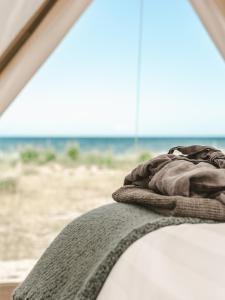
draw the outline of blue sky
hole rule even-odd
[[[36,74],[1,118],[0,123],[0,135],[17,135],[30,136],[47,135],[60,136],[65,135],[94,136],[133,135],[135,130],[136,75],[139,7],[139,0],[95,0],[51,56]],[[140,115],[139,130],[139,135],[158,136],[225,136],[225,65],[223,60],[187,0],[144,0],[144,18]]]

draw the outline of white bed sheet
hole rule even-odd
[[[186,224],[175,226],[169,226],[158,230],[148,234],[131,245],[121,257],[113,268],[106,281],[97,299],[98,300],[173,300],[177,299],[182,300],[220,300],[225,299],[225,224],[221,223],[217,224]]]

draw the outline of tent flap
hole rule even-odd
[[[31,0],[29,3],[25,0],[20,1],[16,1],[14,6],[9,2],[4,2],[0,3],[0,6],[4,6],[6,9],[6,4],[8,7],[8,14],[9,19],[5,19],[6,15],[4,17],[1,21],[3,30],[2,29],[1,35],[0,42],[1,40],[0,49],[0,74],[10,61],[15,55],[38,26],[56,2],[56,0],[51,0],[47,1],[41,0]],[[0,10],[3,11],[3,9]]]
[[[1,30],[0,35],[0,114],[4,111],[38,69],[44,62],[52,52],[89,4],[92,0],[22,0],[18,1],[10,0],[0,2],[0,26]]]
[[[199,17],[209,34],[222,55],[225,60],[225,0],[190,0],[191,3],[193,7],[199,16]]]

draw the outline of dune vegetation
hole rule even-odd
[[[120,155],[112,152],[113,151],[106,151],[92,150],[84,152],[80,151],[79,145],[75,144],[72,144],[67,146],[63,152],[57,152],[52,149],[41,148],[37,148],[30,146],[24,148],[19,151],[19,155],[15,161],[20,161],[26,164],[45,164],[51,162],[56,162],[61,164],[77,166],[80,165],[90,166],[94,165],[100,167],[113,168],[117,168],[126,167],[135,163],[140,163],[149,159],[152,157],[152,153],[140,149],[137,151]]]
[[[0,195],[1,199],[0,222],[0,280],[12,278],[22,280],[35,261],[63,227],[79,215],[99,206],[112,202],[111,193],[122,185],[124,177],[129,171],[139,163],[148,159],[152,156],[146,151],[140,151],[124,154],[119,153],[115,154],[111,151],[100,152],[95,150],[82,152],[77,144],[72,144],[65,147],[64,151],[58,152],[53,149],[39,148],[28,146],[20,149],[15,153],[3,153],[0,157]]]

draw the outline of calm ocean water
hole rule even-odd
[[[58,151],[62,151],[70,144],[75,143],[79,144],[81,150],[85,151],[94,149],[99,150],[111,150],[118,153],[123,152],[132,151],[135,145],[134,138],[128,137],[81,137],[77,138],[65,137],[25,137],[27,138],[21,137],[2,137],[0,140],[0,152],[14,152],[22,147],[27,146],[31,146],[45,148],[52,148]],[[166,151],[170,148],[177,145],[189,145],[196,144],[209,145],[214,146],[221,149],[225,149],[225,137],[198,137],[200,138],[192,137],[186,138],[170,137],[166,138],[158,137],[143,137],[138,139],[138,146],[142,149],[149,150],[155,152],[161,152]]]

